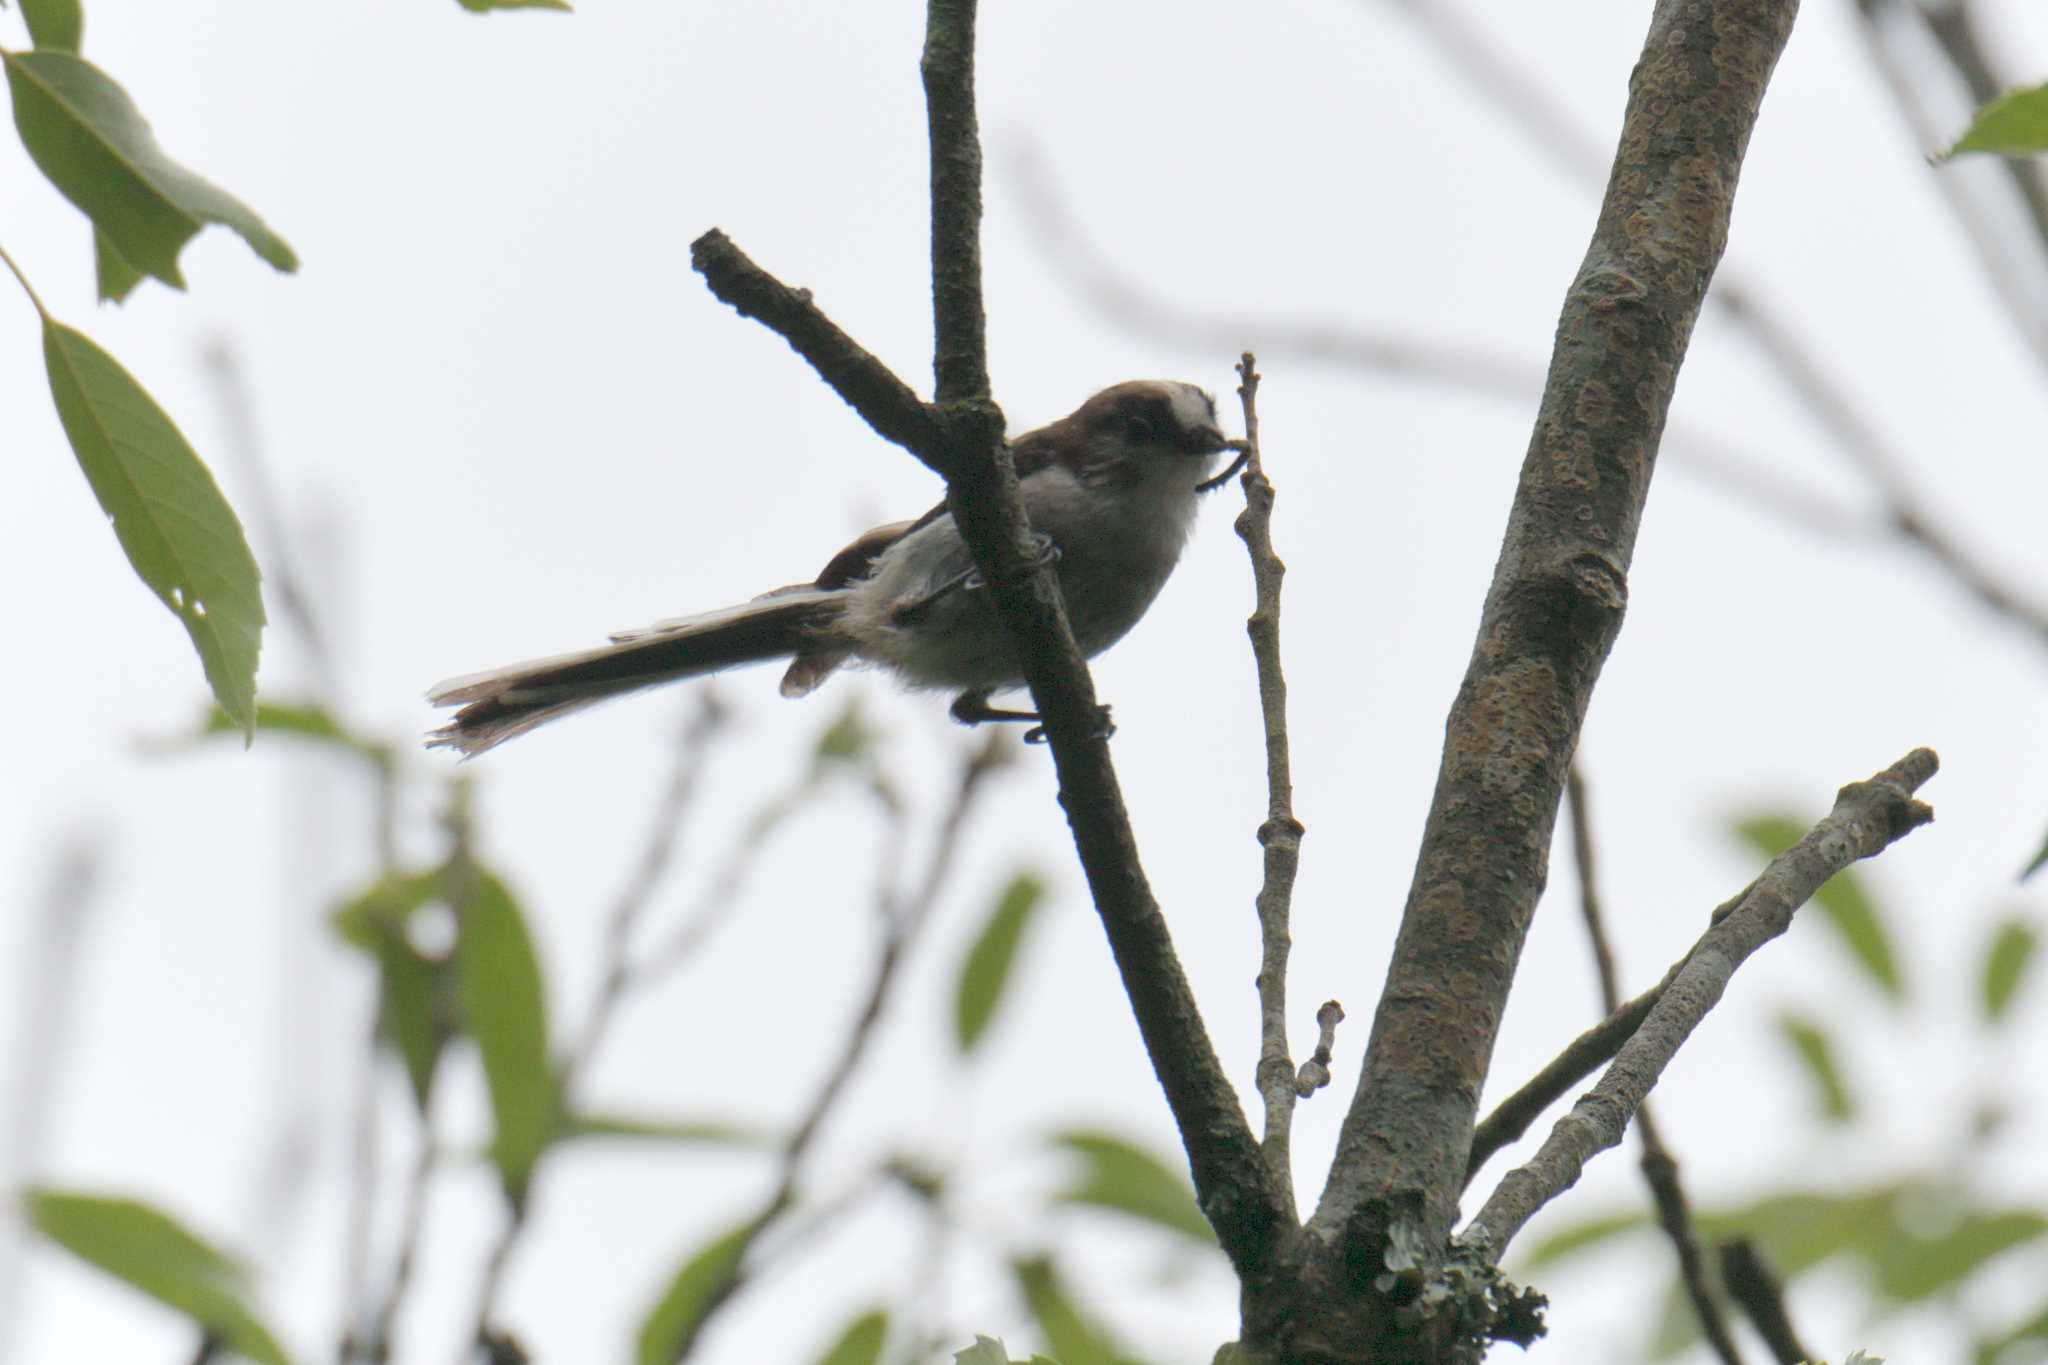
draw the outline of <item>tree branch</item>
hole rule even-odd
[[[1279,1232],[1295,1227],[1260,1163],[1256,1141],[1217,1058],[1145,873],[1112,762],[1091,676],[1071,634],[1054,571],[1036,560],[1012,464],[1001,441],[1000,414],[987,399],[985,363],[979,337],[970,345],[960,331],[981,325],[978,233],[980,152],[972,117],[972,49],[974,0],[931,0],[924,75],[931,114],[934,193],[954,201],[932,206],[939,409],[956,443],[948,505],[989,589],[995,608],[1014,640],[1052,751],[1061,798],[1087,882],[1153,1066],[1177,1123],[1203,1210],[1239,1271],[1269,1261]]]
[[[1723,252],[1742,154],[1797,7],[1782,0],[1661,0],[1637,68],[1610,183],[1584,264],[1565,299],[1551,369],[1467,674],[1449,715],[1444,757],[1415,875],[1359,1083],[1311,1231],[1337,1242],[1350,1265],[1374,1266],[1395,1219],[1416,1218],[1427,1245],[1442,1246],[1455,1212],[1478,1099],[1517,959],[1540,890],[1564,777],[1600,669],[1621,625],[1630,562],[1670,397],[1708,281]]]
[[[1722,1278],[1731,1296],[1744,1310],[1780,1365],[1799,1365],[1814,1358],[1802,1344],[1787,1314],[1780,1282],[1756,1246],[1748,1238],[1734,1238],[1717,1245],[1717,1256]]]
[[[1706,1339],[1724,1365],[1742,1365],[1742,1357],[1731,1332],[1718,1280],[1702,1249],[1675,1159],[1662,1141],[1647,1101],[1637,1107],[1635,1121],[1643,1148],[1641,1167],[1657,1208],[1660,1224],[1674,1247],[1683,1284]],[[1585,783],[1576,762],[1568,773],[1568,804],[1575,864],[1578,874],[1582,915],[1595,961],[1604,1009],[1611,1015],[1620,1005],[1618,973],[1606,932],[1599,894],[1595,846]]]
[[[1925,553],[1983,605],[2017,623],[2048,645],[2048,608],[2025,599],[1933,525],[1922,500],[1902,475],[1907,464],[1771,303],[1771,291],[1739,275],[1724,277],[1710,300],[1742,328],[1776,369],[1790,394],[1802,403],[1883,498],[1893,533]],[[1577,130],[1568,111],[1514,63],[1490,45],[1483,31],[1463,20],[1454,6],[1422,0],[1393,1],[1436,44],[1474,93],[1496,104],[1512,127],[1530,132],[1532,148],[1583,182],[1594,183],[1603,168],[1598,146]],[[1910,121],[1920,112],[1903,78],[1889,63],[1875,26],[1867,26],[1879,61]],[[1958,209],[1983,254],[1987,249],[1951,179],[1938,182]],[[2003,290],[1999,296],[2011,308],[2022,304],[2024,291]],[[2041,330],[2021,318],[2022,331],[2033,340]],[[1940,141],[1927,132],[1922,143],[1935,146]]]
[[[1039,563],[1003,434],[1003,416],[988,394],[979,269],[980,151],[973,113],[974,0],[930,0],[923,72],[931,112],[936,389],[942,402],[928,406],[820,313],[803,292],[789,290],[750,262],[715,229],[693,244],[692,260],[720,298],[784,336],[869,423],[947,478],[949,508],[1017,650],[1047,735],[1077,852],[1148,1052],[1187,1149],[1198,1196],[1226,1251],[1240,1268],[1270,1259],[1279,1229],[1292,1226],[1259,1161],[1255,1139],[1214,1051],[1144,873],[1109,754],[1091,677],[1074,642],[1052,567]]]
[[[1291,1165],[1291,1117],[1300,1091],[1288,1043],[1286,1012],[1286,970],[1291,946],[1290,913],[1304,827],[1293,813],[1286,681],[1280,655],[1280,597],[1286,567],[1273,548],[1270,528],[1275,491],[1263,468],[1255,403],[1259,380],[1253,353],[1245,352],[1238,367],[1248,463],[1240,480],[1247,502],[1233,526],[1246,545],[1253,572],[1256,604],[1246,626],[1254,654],[1267,759],[1268,809],[1256,835],[1263,851],[1263,878],[1256,902],[1262,945],[1261,965],[1256,981],[1260,1010],[1261,1048],[1256,1077],[1266,1116],[1261,1150],[1269,1180],[1292,1220],[1296,1217]],[[1331,1017],[1326,1036],[1333,1036],[1340,1007]]]
[[[1934,752],[1918,748],[1869,780],[1843,787],[1832,810],[1793,848],[1772,861],[1739,906],[1704,934],[1635,1035],[1624,1046],[1599,1083],[1558,1122],[1534,1158],[1506,1176],[1457,1240],[1496,1260],[1531,1215],[1574,1183],[1590,1157],[1620,1141],[1627,1124],[1672,1058],[1720,998],[1734,971],[1757,949],[1789,928],[1794,913],[1827,879],[1859,859],[1873,856],[1934,816],[1930,808],[1912,797],[1939,767]]]
[[[787,286],[756,264],[719,229],[713,228],[691,243],[691,262],[715,296],[745,317],[755,319],[783,338],[878,434],[909,451],[942,477],[948,475],[946,444],[934,416],[914,391],[814,305],[809,290]]]

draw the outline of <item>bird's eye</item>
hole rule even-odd
[[[1125,417],[1123,431],[1126,440],[1134,445],[1154,443],[1160,439],[1160,433],[1157,425],[1153,419],[1139,414],[1132,414]]]

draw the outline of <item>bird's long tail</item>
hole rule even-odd
[[[448,725],[429,734],[429,747],[447,747],[471,757],[549,721],[604,700],[652,686],[747,664],[789,656],[814,643],[839,615],[842,592],[797,588],[716,612],[664,622],[644,630],[621,633],[604,647],[519,664],[444,682],[427,694],[432,704],[461,706]]]

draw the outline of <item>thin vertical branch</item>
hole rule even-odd
[[[82,830],[66,837],[57,850],[41,896],[27,919],[25,940],[10,986],[18,1011],[0,1118],[0,1187],[20,1189],[38,1179],[57,1095],[70,1069],[73,1024],[77,1012],[81,941],[93,913],[105,866],[106,851],[100,836]],[[14,1330],[25,1252],[20,1225],[0,1228],[0,1358],[9,1358],[8,1339]]]
[[[988,400],[991,390],[987,363],[980,245],[982,155],[974,88],[977,0],[930,0],[921,72],[925,89],[930,147],[931,241],[935,336],[935,402],[942,408],[961,401]]]
[[[1742,1358],[1731,1333],[1717,1278],[1701,1246],[1675,1162],[1659,1136],[1646,1100],[1636,1110],[1635,1123],[1643,1145],[1641,1167],[1656,1204],[1660,1224],[1676,1250],[1681,1279],[1707,1341],[1725,1365],[1742,1365]],[[1611,1016],[1621,1004],[1616,964],[1606,932],[1599,894],[1593,834],[1585,782],[1576,762],[1568,775],[1568,806],[1583,921],[1595,960],[1604,1011]]]
[[[640,859],[607,917],[599,986],[583,1026],[562,1065],[558,1083],[564,1096],[573,1096],[573,1085],[598,1049],[635,974],[630,958],[631,939],[661,878],[675,858],[685,820],[699,788],[708,759],[708,747],[730,715],[715,691],[706,687],[680,733],[672,772]]]
[[[1263,947],[1256,983],[1260,1009],[1261,1046],[1256,1079],[1266,1114],[1261,1152],[1270,1179],[1290,1218],[1296,1217],[1291,1166],[1291,1118],[1298,1095],[1287,1035],[1286,975],[1291,943],[1291,901],[1305,828],[1293,813],[1286,682],[1280,655],[1280,598],[1286,567],[1271,543],[1271,519],[1275,493],[1262,464],[1256,401],[1259,379],[1252,353],[1245,352],[1238,367],[1247,459],[1241,482],[1247,501],[1233,527],[1246,546],[1254,576],[1255,608],[1246,625],[1255,660],[1266,753],[1268,807],[1256,834],[1263,851],[1263,880],[1255,902]]]

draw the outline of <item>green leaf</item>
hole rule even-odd
[[[2048,84],[2032,89],[2007,93],[1980,109],[1966,131],[1945,155],[1950,157],[1970,153],[1986,153],[2009,156],[2025,156],[2048,151]]]
[[[856,696],[820,735],[814,747],[813,758],[817,765],[854,762],[867,757],[881,733],[867,724],[862,714],[859,700]]]
[[[1806,1016],[1788,1012],[1778,1017],[1777,1026],[1802,1063],[1813,1086],[1823,1116],[1828,1122],[1841,1123],[1853,1118],[1855,1106],[1837,1062],[1831,1038],[1822,1025]]]
[[[1075,1130],[1056,1135],[1051,1142],[1083,1159],[1079,1178],[1055,1197],[1058,1202],[1087,1205],[1127,1214],[1165,1228],[1209,1247],[1215,1244],[1214,1233],[1201,1212],[1188,1178],[1146,1151],[1107,1134]]]
[[[352,732],[320,704],[313,702],[259,702],[256,709],[255,730],[335,746],[370,761],[378,770],[388,769],[397,759],[389,746]],[[194,732],[183,739],[165,741],[164,748],[179,748],[216,736],[242,733],[241,728],[216,708],[209,708]]]
[[[1845,870],[1834,875],[1815,893],[1814,902],[1864,969],[1895,1005],[1904,1001],[1906,991],[1894,951],[1877,906],[1854,871]],[[1744,841],[1768,857],[1776,858],[1804,837],[1810,826],[1783,814],[1761,814],[1739,821],[1735,830]]]
[[[773,1134],[754,1126],[711,1120],[666,1119],[644,1116],[603,1113],[578,1113],[564,1118],[559,1135],[561,1139],[621,1139],[765,1149],[777,1145],[779,1139]]]
[[[380,975],[379,1036],[394,1049],[404,1064],[418,1108],[426,1111],[440,1057],[453,1031],[455,985],[449,963],[428,958],[413,945],[407,930],[416,911],[441,898],[441,876],[437,873],[386,876],[332,912],[330,919],[340,936],[378,961]]]
[[[1987,1021],[1995,1024],[2002,1020],[2024,979],[2038,949],[2038,932],[2027,919],[2014,915],[2002,922],[1986,954],[1982,976],[1982,1003]]]
[[[691,1345],[705,1315],[734,1276],[754,1233],[751,1219],[724,1232],[690,1256],[674,1274],[662,1296],[644,1320],[638,1337],[636,1359],[639,1365],[671,1365]]]
[[[39,50],[28,53],[0,53],[7,70],[17,128],[29,153],[46,177],[93,221],[128,266],[181,289],[184,284],[177,259],[185,244],[205,225],[221,224],[238,233],[261,258],[283,272],[297,269],[295,253],[248,206],[167,158],[127,91],[93,65],[65,51]]]
[[[955,1365],[1011,1365],[1009,1354],[1001,1340],[978,1334],[974,1344],[953,1354]]]
[[[55,50],[76,53],[81,49],[83,20],[80,0],[22,0],[22,13],[35,47],[41,50]]]
[[[146,277],[123,259],[101,231],[95,227],[94,238],[96,283],[99,301],[122,303]]]
[[[548,1021],[539,961],[523,914],[506,885],[481,868],[452,869],[449,887],[459,924],[457,957],[464,1030],[476,1040],[481,1054],[495,1122],[492,1156],[507,1195],[515,1206],[522,1205],[533,1167],[557,1131],[558,1092],[548,1053]]]
[[[164,1213],[139,1201],[38,1188],[25,1192],[30,1223],[45,1237],[98,1269],[188,1317],[236,1353],[267,1365],[290,1365],[282,1346],[246,1303],[244,1273],[229,1257]]]
[[[818,1358],[817,1365],[874,1365],[880,1359],[887,1335],[889,1317],[885,1310],[874,1309],[853,1320],[829,1348]]]
[[[1005,887],[962,964],[957,983],[955,1017],[957,1045],[962,1054],[973,1052],[990,1024],[1009,980],[1019,944],[1031,918],[1045,894],[1042,882],[1030,872],[1018,872]]]
[[[60,420],[87,479],[138,576],[179,619],[190,636],[219,707],[251,738],[256,718],[255,677],[265,617],[260,594],[260,574],[236,516],[206,468],[168,416],[112,357],[83,334],[44,316],[44,350],[50,385]]]
[[[1876,1291],[1884,1298],[1899,1304],[1923,1302],[1948,1293],[1986,1262],[2048,1234],[2048,1217],[2032,1209],[1965,1210],[1933,1235],[1918,1235],[1912,1219],[1901,1218],[1904,1234],[1872,1246],[1869,1258],[1876,1271]]]
[[[1012,1270],[1022,1294],[1055,1359],[1062,1365],[1131,1365],[1131,1359],[1115,1347],[1106,1328],[1090,1320],[1067,1291],[1053,1264],[1045,1258],[1023,1258],[1012,1261]]]

